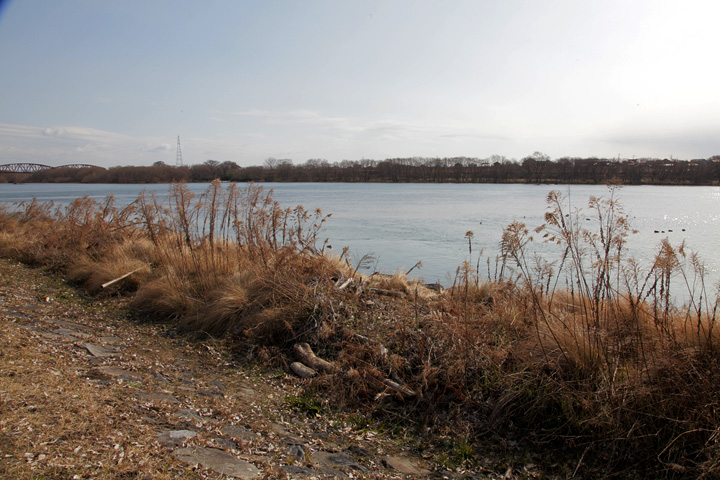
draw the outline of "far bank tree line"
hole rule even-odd
[[[347,160],[332,163],[321,159],[311,159],[296,166],[291,160],[270,158],[261,166],[242,167],[231,161],[221,162],[209,160],[201,164],[177,167],[158,162],[151,166],[125,166],[108,168],[54,169],[24,175],[0,174],[0,182],[144,183],[185,182],[207,182],[218,178],[224,181],[244,182],[381,182],[468,183],[570,183],[593,184],[613,182],[624,184],[683,185],[720,185],[720,155],[704,159],[686,160],[664,159],[632,159],[578,158],[564,157],[553,160],[543,153],[537,152],[518,161],[496,155],[486,159],[464,157],[442,158],[396,158],[381,160]]]

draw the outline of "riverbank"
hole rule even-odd
[[[190,340],[165,323],[151,323],[134,318],[124,297],[92,298],[42,269],[30,268],[12,261],[0,260],[0,427],[0,477],[18,479],[180,479],[221,478],[224,474],[237,478],[470,478],[537,478],[538,468],[527,461],[509,465],[488,451],[484,465],[473,474],[462,468],[450,472],[442,462],[442,449],[428,446],[428,439],[403,435],[400,427],[392,434],[382,433],[389,423],[375,423],[371,418],[335,411],[322,399],[306,392],[307,383],[280,369],[269,370],[233,359],[230,346],[222,340]]]
[[[520,220],[532,229],[543,224],[547,193],[557,189],[568,196],[573,206],[585,210],[590,196],[607,198],[611,193],[605,184],[592,187],[563,185],[549,186],[527,185],[311,184],[271,183],[262,185],[281,205],[293,207],[299,205],[333,214],[323,227],[321,240],[328,238],[333,251],[340,256],[343,247],[349,247],[352,261],[367,253],[373,253],[377,260],[361,273],[385,273],[406,272],[420,260],[424,264],[410,273],[412,278],[422,278],[429,283],[452,285],[457,267],[469,257],[464,233],[474,231],[472,263],[492,261],[501,254],[499,246],[503,229],[514,220]],[[714,221],[720,214],[716,187],[625,187],[615,190],[615,197],[623,203],[633,228],[640,232],[628,238],[625,255],[636,258],[645,265],[650,264],[662,239],[667,237],[675,246],[685,242],[686,247],[701,253],[708,266],[706,274],[712,284],[720,280],[720,253],[716,252],[716,239],[720,234],[720,224]],[[122,185],[50,184],[0,185],[0,203],[29,202],[36,197],[39,203],[54,201],[57,206],[66,205],[77,197],[87,196],[102,204],[108,195],[113,195],[116,207],[121,208],[133,203],[144,189],[147,195],[154,193],[161,204],[167,208],[170,185]],[[541,249],[545,260],[559,262],[563,249],[543,244],[542,238],[536,236],[535,249]],[[201,195],[210,185],[206,184],[186,184],[195,197]]]
[[[711,399],[720,398],[719,336],[713,304],[700,275],[695,283],[699,296],[686,308],[671,304],[670,277],[684,262],[701,267],[682,250],[664,242],[649,271],[623,258],[623,245],[630,228],[617,202],[592,198],[588,210],[599,218],[600,232],[589,232],[568,221],[560,193],[551,193],[545,226],[535,233],[568,248],[565,269],[557,270],[526,251],[530,230],[518,221],[507,227],[502,236],[503,258],[494,281],[481,282],[477,265],[462,263],[453,288],[435,290],[404,275],[359,275],[366,257],[354,264],[343,254],[330,256],[317,236],[326,217],[319,211],[283,208],[258,186],[241,188],[214,183],[198,197],[182,185],[172,185],[168,209],[143,193],[133,205],[121,208],[81,198],[61,210],[34,202],[0,216],[0,255],[53,269],[97,299],[124,298],[138,316],[165,322],[198,338],[222,339],[232,360],[300,376],[306,391],[290,403],[308,413],[321,413],[325,402],[338,412],[350,412],[351,421],[363,431],[371,420],[394,434],[409,434],[421,456],[431,454],[443,468],[476,472],[520,472],[532,462],[546,475],[601,477],[626,476],[677,478],[712,476],[720,466],[718,435],[720,419]],[[558,278],[573,278],[572,289],[558,289]],[[488,460],[487,449],[498,449],[500,460]],[[473,232],[466,233],[469,250],[473,248]]]

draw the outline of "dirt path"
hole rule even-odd
[[[175,335],[168,326],[129,321],[123,299],[89,299],[58,279],[8,260],[0,261],[0,478],[57,479],[112,478],[122,479],[211,478],[503,478],[489,471],[473,474],[447,472],[399,441],[328,414],[312,415],[315,403],[301,394],[301,381],[284,373],[264,374],[234,365],[222,343],[192,342]]]

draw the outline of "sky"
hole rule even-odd
[[[538,151],[550,156],[694,159],[720,154],[720,100],[717,23],[720,1],[600,0],[191,0],[0,0],[0,164],[26,162],[47,164],[146,165],[159,161],[175,165],[178,135],[185,164],[232,161],[242,166],[261,165],[268,157],[291,159],[297,165],[314,158],[335,161],[405,157],[489,157],[494,154],[517,160]]]

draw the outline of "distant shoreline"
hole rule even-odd
[[[615,160],[592,158],[561,158],[553,161],[546,156],[537,153],[518,162],[501,157],[484,160],[464,157],[439,159],[407,158],[401,159],[349,161],[331,163],[319,160],[311,160],[297,166],[288,160],[268,159],[263,166],[242,167],[233,162],[220,162],[209,160],[204,163],[190,166],[172,166],[160,162],[150,166],[120,166],[108,168],[85,166],[51,168],[30,173],[0,172],[0,183],[74,183],[145,184],[180,182],[193,183],[205,183],[217,179],[228,182],[335,183],[518,184],[564,184],[673,185],[694,185],[707,186],[720,185],[720,156],[694,160],[651,159]]]

